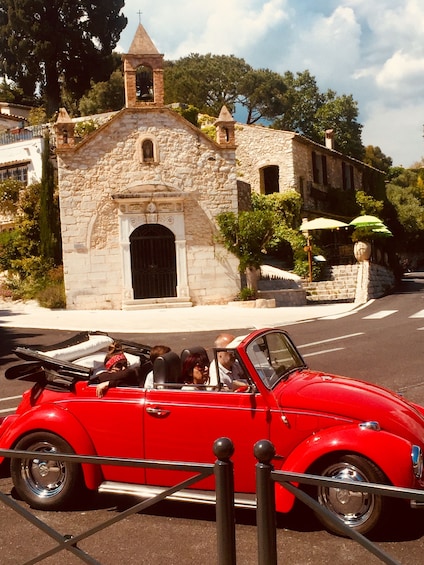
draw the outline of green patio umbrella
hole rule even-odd
[[[385,227],[383,222],[378,217],[370,215],[360,215],[352,220],[349,224],[350,226],[359,227],[374,227],[378,228]]]

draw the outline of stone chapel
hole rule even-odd
[[[235,122],[225,107],[216,122],[217,132],[216,142],[164,104],[163,58],[140,23],[128,54],[123,55],[125,88],[125,107],[93,133],[77,144],[74,135],[74,123],[62,108],[55,125],[65,286],[68,309],[135,309],[225,303],[234,298],[240,288],[238,261],[217,242],[216,215],[224,211],[238,211],[238,198],[234,136]]]

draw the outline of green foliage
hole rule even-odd
[[[28,121],[30,125],[39,125],[46,124],[48,120],[47,119],[47,115],[44,107],[40,106],[41,107],[35,107],[30,110],[28,118]]]
[[[392,164],[392,159],[384,154],[378,146],[369,145],[365,147],[365,151],[363,161],[365,163],[386,173],[388,173]]]
[[[100,127],[98,122],[92,119],[88,119],[81,122],[77,122],[75,125],[75,136],[82,139],[95,131]]]
[[[387,187],[387,197],[396,210],[398,220],[403,227],[405,231],[411,233],[424,231],[424,200],[422,192],[416,184],[407,187],[390,184]]]
[[[263,210],[278,214],[280,220],[284,222],[286,226],[295,229],[300,225],[301,221],[302,198],[299,193],[294,190],[281,193],[275,193],[268,195],[263,195],[256,193],[252,193],[252,204],[253,210]]]
[[[196,106],[200,111],[218,116],[222,106],[226,105],[232,113],[240,93],[240,84],[251,68],[244,60],[231,55],[209,55],[191,54],[176,61],[167,62],[164,70],[165,104],[180,103]]]
[[[251,69],[242,79],[239,86],[239,103],[247,109],[247,116],[246,123],[251,124],[255,123],[262,119],[273,119],[284,112],[286,103],[284,95],[287,89],[283,77],[279,74],[268,69],[263,69],[255,70]]]
[[[63,277],[63,267],[56,267],[48,271],[43,288],[36,294],[36,298],[42,307],[53,309],[66,308],[66,301]]]
[[[384,207],[384,202],[380,200],[377,200],[363,191],[356,191],[356,201],[361,210],[364,214],[377,216],[378,218],[382,214]]]
[[[190,105],[181,104],[177,104],[172,107],[173,110],[183,117],[188,121],[197,127],[199,127],[199,118],[198,120],[199,113],[199,109],[194,106]]]
[[[246,301],[255,300],[257,297],[257,293],[254,289],[247,287],[243,287],[240,291],[235,298],[236,301]]]
[[[43,258],[55,262],[59,262],[61,254],[60,235],[60,226],[57,203],[54,198],[55,187],[54,170],[53,165],[50,159],[50,149],[49,136],[47,133],[44,138],[42,157],[42,177],[40,187],[39,230],[40,228],[40,253]]]
[[[258,268],[263,264],[268,245],[274,234],[274,218],[267,212],[258,210],[256,211],[242,212],[237,215],[232,212],[226,212],[219,214],[216,218],[224,246],[239,259],[239,268],[240,272],[244,272],[248,267]]]
[[[111,54],[119,39],[121,32],[127,24],[127,18],[120,13],[124,5],[124,0],[94,0],[90,2],[83,0],[75,0],[71,2],[63,0],[3,0],[0,16],[0,74],[9,76],[26,96],[33,97],[39,92],[49,117],[60,107],[61,91],[65,90],[78,98],[88,89],[91,80],[98,82],[106,79],[112,73],[114,62]]]
[[[290,72],[283,74],[287,89],[285,96],[286,103],[284,112],[272,124],[273,128],[297,132],[323,145],[326,129],[333,129],[335,138],[335,149],[343,153],[362,160],[364,150],[361,139],[362,125],[357,122],[358,114],[358,108],[357,103],[351,95],[338,96],[331,89],[324,93],[320,92],[314,77],[307,70],[302,73],[294,74]]]
[[[8,179],[0,182],[0,212],[4,214],[15,214],[17,210],[18,203],[20,190],[22,190],[25,186],[24,182],[13,179]]]
[[[92,82],[90,90],[80,99],[79,106],[79,111],[82,116],[86,116],[101,113],[120,110],[125,105],[124,82],[122,71],[118,68],[110,76],[108,81],[94,83]]]

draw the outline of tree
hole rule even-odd
[[[12,79],[25,95],[34,97],[38,91],[45,104],[48,118],[60,107],[62,89],[71,92],[76,98],[80,98],[90,85],[91,80],[97,81],[105,80],[113,70],[112,50],[116,45],[128,19],[120,13],[125,0],[48,0],[4,0],[0,9],[0,73]]]
[[[286,105],[284,95],[287,88],[281,75],[268,69],[261,69],[259,70],[252,70],[247,73],[240,83],[240,95],[238,99],[241,105],[247,109],[247,115],[246,124],[252,124],[262,119],[273,119],[284,112]]]
[[[115,70],[111,75],[108,81],[93,83],[87,94],[82,97],[79,103],[79,111],[82,116],[86,116],[106,112],[119,110],[125,105],[124,92],[124,84],[123,75],[121,70]]]
[[[392,158],[386,155],[381,151],[380,147],[376,146],[369,145],[365,147],[365,151],[364,155],[363,162],[386,173],[388,173],[392,164]]]
[[[273,128],[296,132],[309,138],[314,139],[315,132],[313,125],[316,113],[318,109],[324,102],[324,96],[319,90],[315,78],[307,70],[301,73],[299,72],[295,75],[288,71],[283,76],[287,89],[285,94],[286,104],[286,108],[284,114],[276,119],[272,125]]]
[[[364,152],[361,139],[362,125],[357,122],[358,112],[357,103],[351,95],[337,96],[334,91],[329,90],[325,93],[321,93],[313,76],[307,70],[294,76],[291,72],[284,73],[284,78],[287,88],[285,95],[285,109],[283,114],[272,123],[272,128],[294,131],[318,143],[323,144],[326,130],[333,129],[335,136],[335,149],[341,152],[361,160]]]
[[[257,271],[263,263],[267,247],[272,239],[274,234],[274,228],[275,222],[272,214],[262,210],[240,212],[238,215],[232,212],[226,212],[219,214],[216,218],[224,246],[239,259],[239,271],[246,273],[246,280],[248,288],[256,292],[258,284],[258,275]]]
[[[240,92],[240,85],[246,74],[253,69],[243,60],[232,55],[213,55],[209,53],[205,55],[193,54],[173,62],[167,62],[164,73],[165,91],[165,103],[182,103],[198,107],[200,112],[211,113],[218,116],[223,105],[227,106],[230,111],[234,111]]]
[[[361,139],[362,129],[362,125],[357,122],[358,112],[358,105],[351,95],[347,95],[337,96],[334,91],[328,90],[324,97],[324,103],[317,109],[313,123],[314,135],[313,139],[319,143],[323,143],[325,138],[325,131],[331,129],[334,131],[335,149],[358,160],[362,160],[364,156],[364,148]]]
[[[40,240],[40,255],[47,261],[57,264],[61,262],[60,228],[57,202],[55,206],[54,198],[55,182],[53,165],[50,159],[50,148],[49,135],[45,134],[44,141],[42,159],[42,176],[40,190],[40,207],[39,218]]]

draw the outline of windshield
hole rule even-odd
[[[266,387],[270,389],[274,387],[279,380],[288,376],[292,370],[306,367],[305,363],[286,334],[281,332],[270,332],[259,337],[247,346],[247,354],[256,371]]]

